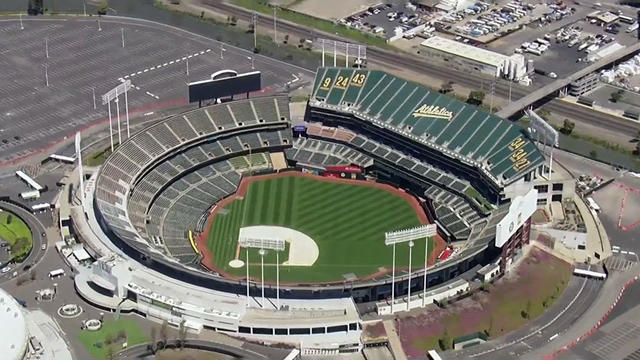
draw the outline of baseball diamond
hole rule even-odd
[[[288,240],[285,251],[278,255],[281,268],[281,282],[336,282],[352,277],[365,278],[374,274],[391,270],[391,252],[384,244],[384,232],[412,227],[429,222],[426,215],[414,198],[404,192],[390,186],[366,181],[335,179],[293,172],[273,175],[248,177],[236,193],[214,209],[206,240],[206,247],[212,252],[212,258],[204,260],[205,265],[220,272],[233,276],[245,276],[246,268],[234,268],[228,263],[235,258],[246,261],[245,249],[239,250],[238,235],[241,228],[250,226],[269,225],[290,228],[303,233],[315,241],[319,249],[318,259],[310,266],[288,266],[287,262],[292,244]],[[265,257],[265,279],[275,281],[276,277],[275,265],[276,255],[274,251],[269,251]],[[257,249],[249,249],[250,277],[260,278],[260,257]],[[413,268],[424,266],[424,241],[416,241],[412,263]],[[397,266],[406,269],[408,265],[408,251],[399,251],[396,261]],[[430,240],[430,253],[434,249],[433,240]],[[273,234],[263,233],[266,238]]]

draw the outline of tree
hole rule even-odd
[[[286,44],[287,44],[289,40],[289,36],[287,33],[284,37],[283,43]]]
[[[184,348],[184,343],[186,339],[187,335],[187,329],[185,325],[186,321],[187,320],[182,320],[179,325],[178,334],[178,345],[180,348]]]
[[[32,281],[36,279],[36,274],[35,270],[31,270],[30,273],[30,278]]]
[[[636,145],[634,150],[634,154],[636,155],[640,155],[640,142],[636,142]]]
[[[150,331],[151,347],[151,349],[150,349],[152,353],[155,353],[157,336],[157,328],[154,326],[153,326]]]
[[[203,11],[201,11],[200,16],[201,19],[203,19],[205,14],[205,12]]]
[[[97,10],[97,14],[100,15],[105,15],[107,14],[108,6],[108,2],[105,0],[104,0],[98,5]]]
[[[233,15],[230,19],[230,25],[235,26],[237,23],[237,18],[234,16]]]
[[[598,158],[598,154],[596,150],[592,150],[589,152],[589,156],[594,159],[597,159]]]
[[[493,316],[490,316],[489,321],[489,323],[487,329],[485,330],[485,334],[489,337],[491,337],[493,335],[494,331]]]
[[[622,90],[618,90],[613,92],[610,94],[610,100],[615,103],[619,101],[623,98],[624,94],[624,91]]]
[[[563,125],[560,130],[560,132],[565,133],[563,134],[569,135],[571,134],[575,127],[575,123],[569,120],[569,119],[564,119],[563,124]]]
[[[11,214],[8,214],[6,220],[6,224],[8,225],[12,223],[13,217]]]
[[[441,85],[439,92],[445,94],[449,93],[453,91],[453,82],[451,81],[447,81],[449,82],[443,82]]]
[[[480,106],[483,102],[486,94],[482,91],[471,91],[466,102],[473,105]]]
[[[109,345],[108,344],[106,351],[106,357],[108,360],[112,360],[115,359],[115,350],[113,346]]]
[[[442,336],[439,340],[439,344],[441,349],[444,351],[448,350],[452,348],[452,339],[450,334],[449,333],[448,329],[445,328],[445,330]]]
[[[160,337],[164,344],[168,343],[167,342],[168,336],[168,322],[165,320],[164,320],[161,326],[160,331]]]
[[[254,33],[255,29],[255,26],[253,22],[249,23],[249,24],[247,32],[250,33]]]

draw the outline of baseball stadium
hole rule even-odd
[[[518,239],[528,238],[529,219],[520,219],[507,242],[496,243],[496,226],[510,210],[512,188],[532,179],[543,167],[544,157],[520,127],[476,107],[382,71],[319,67],[302,122],[292,123],[288,94],[258,96],[210,105],[166,118],[132,135],[118,147],[101,168],[95,182],[94,207],[103,231],[117,246],[133,258],[166,275],[193,284],[227,292],[243,293],[249,281],[252,293],[258,294],[257,282],[279,283],[282,289],[266,288],[267,296],[289,298],[329,298],[351,296],[357,303],[387,299],[392,288],[391,269],[395,268],[395,290],[398,295],[410,289],[422,289],[423,266],[429,258],[425,284],[432,286],[450,281],[477,265],[485,265],[512,255]],[[419,227],[428,224],[436,224],[437,234],[411,243],[413,254],[400,245],[395,256],[385,242],[385,234]],[[255,246],[255,239],[282,247]]]

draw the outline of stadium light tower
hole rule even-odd
[[[275,250],[277,255],[276,265],[277,281],[276,285],[277,297],[277,307],[279,310],[279,260],[278,251],[285,251],[285,240],[280,238],[269,238],[245,236],[241,234],[238,241],[240,246],[246,248],[247,254],[246,262],[247,270],[247,307],[249,307],[249,248],[254,248],[259,249],[259,253],[261,257],[261,271],[262,301],[261,305],[263,308],[265,303],[264,288],[264,257],[266,254],[267,250]]]
[[[127,128],[127,138],[130,134],[129,124],[128,103],[127,91],[132,87],[130,79],[122,82],[108,92],[102,95],[102,105],[108,105],[109,119],[110,130],[111,146],[113,152],[113,136],[112,131],[113,131],[111,110],[110,105],[111,101],[116,101],[116,106],[118,125],[118,133],[119,143],[121,143],[120,116],[119,107],[119,103],[118,98],[120,94],[124,93],[125,101],[125,105]]]
[[[385,245],[392,245],[393,249],[392,272],[392,288],[391,311],[392,315],[394,312],[395,290],[395,262],[396,244],[408,242],[409,244],[409,276],[408,287],[407,310],[409,310],[410,302],[411,272],[411,252],[414,245],[414,240],[425,238],[426,244],[425,246],[428,246],[428,237],[436,235],[436,225],[432,224],[426,224],[414,228],[390,232],[385,232]],[[424,270],[426,275],[427,259],[425,259],[425,266]],[[425,250],[425,258],[426,258],[428,254]],[[426,276],[425,277],[425,284],[426,282]]]

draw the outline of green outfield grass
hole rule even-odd
[[[281,267],[281,282],[315,282],[342,281],[344,274],[353,273],[360,278],[379,271],[380,267],[392,267],[392,250],[384,245],[384,232],[420,225],[418,216],[407,200],[381,189],[355,184],[341,184],[294,176],[289,176],[251,182],[244,199],[236,199],[215,215],[207,241],[213,255],[214,266],[230,274],[243,276],[246,268],[234,269],[228,266],[229,261],[235,257],[239,229],[244,226],[273,225],[288,227],[302,232],[314,239],[319,246],[319,257],[312,267]],[[417,241],[413,253],[412,263],[415,268],[424,265],[424,241]],[[272,250],[265,258],[265,279],[275,280],[275,254]],[[405,243],[397,247],[396,265],[405,268],[408,264],[408,248]],[[251,276],[259,276],[260,260],[256,250],[250,250]],[[280,263],[287,260],[287,248],[280,256]],[[240,252],[240,259],[245,260],[245,249]],[[430,239],[430,250],[434,244]]]
[[[33,237],[31,231],[24,221],[16,215],[7,211],[0,211],[0,238],[7,242],[10,245],[12,260],[17,261],[21,261],[27,257],[33,246]]]

